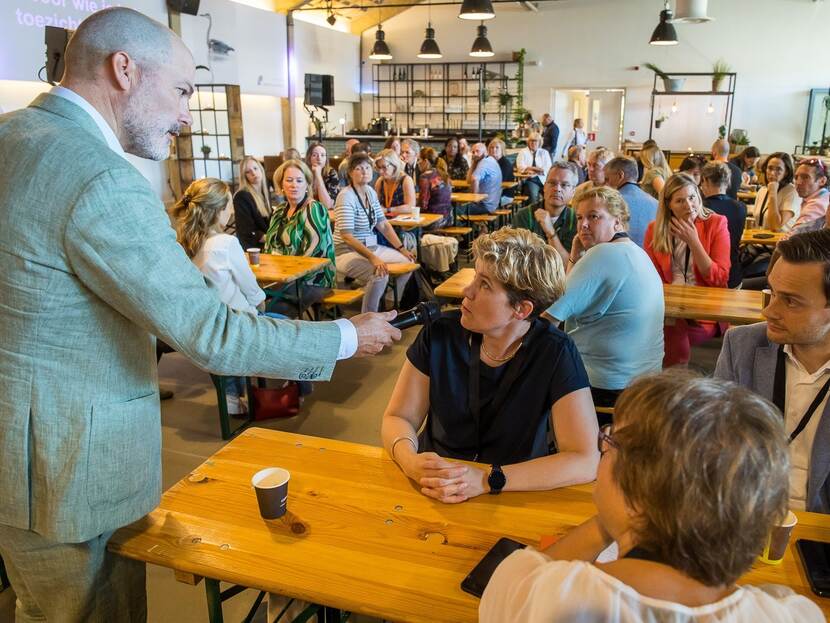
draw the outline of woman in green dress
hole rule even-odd
[[[296,300],[293,287],[280,294],[279,300],[268,308],[289,315],[298,315],[307,306],[320,300],[328,290],[335,286],[336,278],[335,257],[330,220],[327,209],[318,201],[311,198],[310,187],[313,177],[307,165],[300,160],[287,160],[273,174],[274,187],[285,197],[285,201],[275,208],[265,239],[264,251],[272,254],[326,258],[331,262],[322,270],[301,279],[302,305]]]

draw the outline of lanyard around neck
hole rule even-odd
[[[786,395],[786,354],[784,351],[784,346],[780,345],[778,349],[774,381],[772,401],[779,409],[786,421],[785,407]],[[824,400],[830,388],[830,377],[821,388],[795,428],[788,437],[791,444],[805,428],[809,423],[815,412]]]
[[[370,204],[368,209],[364,204],[359,193],[352,183],[350,185],[353,191],[361,208],[365,214],[368,220],[370,229],[373,229],[375,224],[375,217],[374,210]],[[369,201],[367,192],[367,194],[367,204]]]

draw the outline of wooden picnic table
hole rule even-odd
[[[757,196],[757,191],[751,190],[739,190],[737,194],[737,198],[741,201],[746,202],[754,202]]]
[[[250,266],[260,284],[284,286],[321,270],[331,262],[326,258],[321,258],[302,256],[287,256],[261,253],[259,266]]]
[[[774,247],[787,235],[783,232],[778,232],[762,229],[744,229],[740,243],[742,245],[749,245],[747,244],[761,245]],[[759,233],[762,237],[759,238]]]
[[[421,212],[419,220],[412,219],[408,214],[403,214],[392,217],[387,217],[392,226],[407,230],[411,229],[428,227],[445,217],[441,214],[425,213]]]
[[[472,203],[485,200],[488,196],[488,195],[484,193],[456,192],[451,192],[451,199],[453,203]]]
[[[457,190],[461,191],[468,190],[470,186],[466,180],[451,180],[451,185],[453,190]],[[501,185],[503,190],[511,189],[516,187],[519,185],[519,181],[503,181]]]
[[[734,324],[747,324],[762,321],[761,311],[763,302],[763,292],[756,291],[681,285],[664,284],[665,317],[726,322]],[[471,268],[466,268],[459,271],[437,287],[434,292],[437,297],[445,299],[463,299],[463,291],[474,279],[475,271]]]
[[[115,533],[108,545],[111,552],[174,570],[176,580],[195,585],[204,578],[211,623],[222,621],[219,581],[285,595],[327,606],[327,620],[340,620],[338,609],[395,621],[472,623],[477,620],[479,600],[462,591],[459,583],[502,535],[536,546],[543,535],[559,536],[596,513],[591,496],[593,484],[542,492],[508,492],[498,496],[481,496],[458,505],[443,504],[423,495],[381,448],[250,427],[165,493],[157,510]],[[814,600],[826,613],[830,613],[830,600],[812,596],[794,546],[797,537],[830,541],[830,516],[797,512],[799,521],[782,565],[773,566],[756,563],[740,582],[784,584]],[[277,520],[262,520],[250,481],[257,470],[276,465],[291,471],[287,515]]]

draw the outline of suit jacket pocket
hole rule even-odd
[[[160,414],[157,391],[125,402],[93,405],[91,415],[87,468],[86,489],[89,506],[93,509],[112,508],[133,497],[146,497],[145,489],[157,487],[160,471]]]

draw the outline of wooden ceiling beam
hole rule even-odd
[[[379,20],[379,14],[377,9],[370,9],[365,12],[357,11],[347,11],[353,17],[350,21],[350,32],[354,34],[361,34],[367,30],[376,28]],[[405,11],[412,7],[384,7],[380,4],[380,21],[385,22],[389,19]],[[412,0],[413,2],[422,3],[424,0]]]

